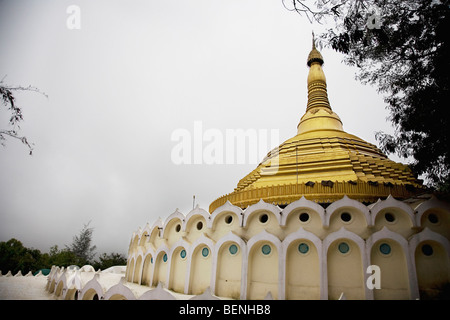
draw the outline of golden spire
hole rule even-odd
[[[313,32],[312,49],[308,56],[307,63],[308,67],[310,68],[307,80],[308,96],[307,106],[305,115],[302,117],[298,126],[298,134],[313,130],[318,130],[329,129],[343,131],[342,123],[338,116],[332,110],[328,99],[326,78],[322,68],[324,60],[321,54],[317,49],[315,45],[314,33]]]

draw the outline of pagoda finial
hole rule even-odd
[[[310,53],[309,54],[307,61],[307,65],[310,67],[313,62],[319,62],[321,66],[324,62],[323,58],[321,54],[317,49],[315,43],[315,38],[314,31],[312,31],[312,49]]]
[[[315,42],[315,38],[314,31],[312,31],[312,49],[316,49]]]
[[[341,120],[339,118],[332,110],[328,99],[326,78],[322,68],[324,61],[322,56],[315,46],[315,37],[313,31],[312,36],[312,49],[307,60],[307,64],[310,69],[307,77],[308,99],[306,113],[303,115],[297,128],[297,133],[300,134],[306,132],[315,130],[328,129],[342,131],[343,129]]]

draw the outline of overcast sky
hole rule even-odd
[[[280,143],[294,136],[297,125],[306,108],[307,97],[306,82],[308,71],[306,59],[311,47],[311,31],[320,29],[298,14],[286,10],[280,0],[216,0],[50,1],[0,0],[0,76],[7,85],[35,86],[49,96],[28,92],[17,94],[17,102],[23,109],[24,119],[20,132],[36,145],[32,157],[22,143],[9,139],[0,150],[0,242],[15,237],[26,245],[47,252],[51,246],[70,244],[87,221],[94,229],[93,240],[98,253],[113,252],[126,253],[133,232],[160,217],[164,219],[177,209],[186,215],[192,208],[192,197],[196,194],[196,203],[207,210],[211,202],[220,196],[233,191],[240,179],[255,168],[257,164],[174,164],[170,154],[177,143],[170,139],[175,130],[184,129],[194,134],[194,121],[200,121],[204,130],[213,129],[225,133],[227,129],[278,130]],[[382,130],[392,133],[382,97],[371,86],[363,86],[354,79],[355,70],[341,62],[343,57],[332,50],[322,49],[331,107],[341,117],[346,131],[375,144],[374,131]],[[80,7],[80,29],[68,29],[67,20],[73,16],[65,11],[71,4]],[[7,128],[8,114],[1,105],[0,128]]]

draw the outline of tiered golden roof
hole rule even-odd
[[[367,203],[374,202],[389,195],[399,199],[405,199],[420,193],[425,189],[407,165],[392,161],[374,145],[344,131],[342,122],[337,114],[332,111],[328,98],[326,78],[322,68],[324,61],[322,56],[316,48],[313,39],[313,47],[308,57],[307,64],[310,68],[307,80],[308,90],[308,101],[306,111],[300,120],[296,136],[284,142],[277,148],[271,151],[257,167],[240,181],[233,192],[223,196],[211,203],[209,210],[212,212],[228,200],[233,204],[244,208],[261,200],[283,206],[303,197],[321,203],[330,203],[345,196]]]

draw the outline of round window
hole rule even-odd
[[[308,221],[310,217],[308,213],[304,212],[299,215],[299,220],[302,222],[306,222]]]
[[[428,215],[428,219],[431,223],[436,224],[439,222],[438,216],[436,214],[432,213],[431,213]]]
[[[225,223],[227,224],[231,224],[233,220],[233,216],[231,215],[229,215],[225,217]]]
[[[196,226],[197,228],[197,230],[201,230],[203,227],[203,222],[201,221],[199,221]]]
[[[342,253],[344,253],[342,254],[348,253],[350,248],[348,244],[344,242],[342,242],[338,245],[338,250]]]
[[[298,247],[298,251],[303,254],[306,254],[309,250],[309,246],[305,243],[300,243]]]
[[[186,252],[183,248],[183,250],[181,250],[180,255],[180,256],[183,260],[186,256]]]
[[[342,221],[347,222],[349,222],[350,221],[352,217],[350,213],[346,212],[341,213],[341,217],[340,215]]]
[[[179,224],[177,224],[175,228],[175,231],[178,232],[181,230],[181,225]]]
[[[235,255],[237,253],[238,249],[238,248],[235,244],[232,244],[231,246],[230,244],[229,251],[232,255]]]
[[[163,258],[163,262],[167,262],[167,258],[168,260],[167,254],[164,254]]]
[[[423,254],[427,256],[431,256],[433,254],[433,250],[432,246],[428,244],[424,244],[421,249],[422,249]]]
[[[380,252],[385,255],[387,255],[391,253],[391,249],[390,245],[386,243],[382,243],[379,248]]]
[[[203,257],[207,257],[209,254],[209,249],[206,247],[202,249],[202,255]]]
[[[270,246],[266,244],[267,245],[263,245],[261,249],[262,253],[265,255],[269,255],[271,252],[271,248]]]
[[[266,223],[268,220],[268,216],[267,214],[263,214],[259,216],[259,221],[262,223]]]
[[[394,214],[387,212],[389,213],[385,213],[385,220],[388,222],[393,222],[395,221],[395,217]]]

